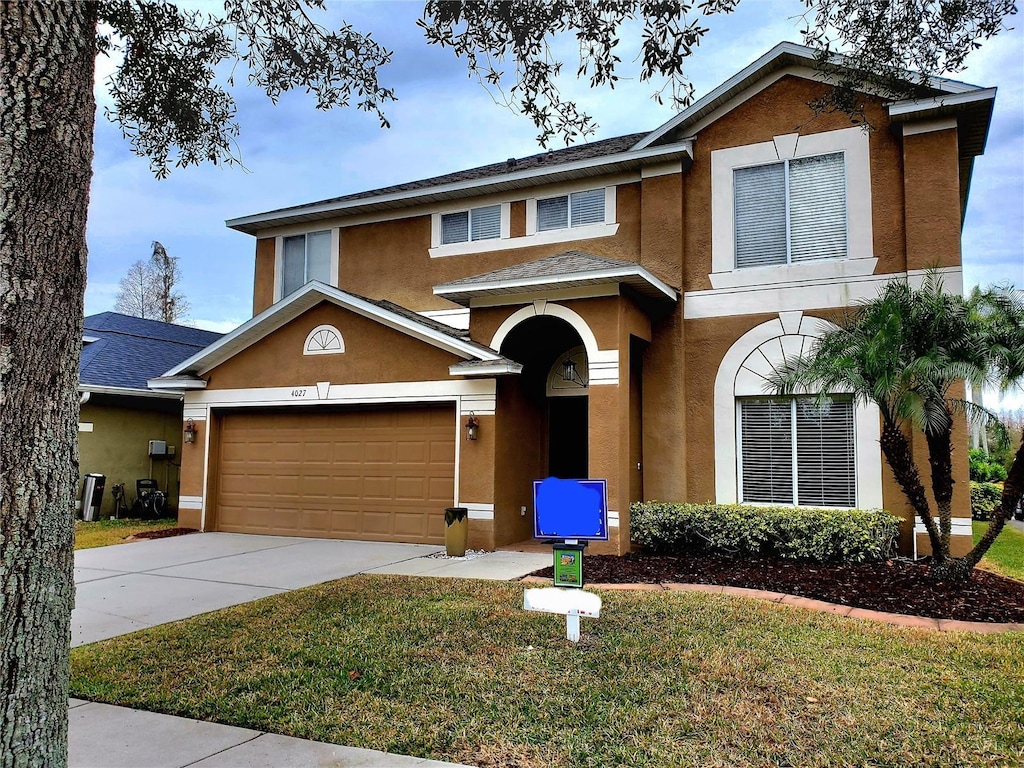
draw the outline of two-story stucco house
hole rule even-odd
[[[995,91],[941,79],[917,101],[867,102],[871,131],[852,124],[846,114],[816,114],[806,105],[826,88],[808,49],[789,43],[778,46],[658,129],[400,185],[235,219],[227,225],[255,237],[254,318],[150,384],[185,390],[184,416],[198,426],[198,438],[182,449],[181,524],[210,530],[436,543],[443,541],[443,508],[468,507],[471,547],[496,548],[531,538],[533,479],[547,476],[607,478],[612,539],[596,551],[626,552],[630,545],[630,502],[645,499],[760,503],[889,509],[907,518],[901,545],[912,550],[914,519],[880,455],[878,411],[837,396],[820,410],[804,398],[767,398],[762,374],[812,342],[838,310],[873,294],[886,281],[940,268],[950,289],[961,290],[960,234],[974,158],[984,149]],[[968,514],[966,447],[957,466],[957,508]],[[970,519],[956,519],[954,552],[969,546]]]

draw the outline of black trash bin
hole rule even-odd
[[[82,497],[82,515],[84,521],[93,521],[97,519],[101,508],[105,487],[106,475],[95,473],[90,473],[85,475],[84,479]]]

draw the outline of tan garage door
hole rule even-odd
[[[428,406],[325,411],[296,408],[287,412],[236,412],[221,416],[217,472],[217,500],[214,525],[217,530],[231,532],[423,543],[444,543],[443,509],[454,502],[455,428],[454,406]]]

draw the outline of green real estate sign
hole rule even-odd
[[[554,545],[554,585],[558,587],[568,587],[583,588],[582,564],[583,558],[583,547],[579,545]]]

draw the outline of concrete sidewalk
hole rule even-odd
[[[208,533],[76,551],[76,604],[72,617],[72,645],[81,645],[311,585],[361,573],[504,580],[514,579],[551,564],[551,554],[495,552],[465,560],[429,557],[444,550],[436,546]],[[451,764],[264,733],[246,729],[72,699],[69,712],[69,767],[74,768],[205,766],[250,766],[254,767],[327,766],[346,768],[354,766],[442,766]]]
[[[183,768],[187,766],[202,766],[206,768],[306,768],[405,767],[436,768],[455,764],[300,739],[230,726],[72,699],[69,703],[69,765],[73,768]]]

